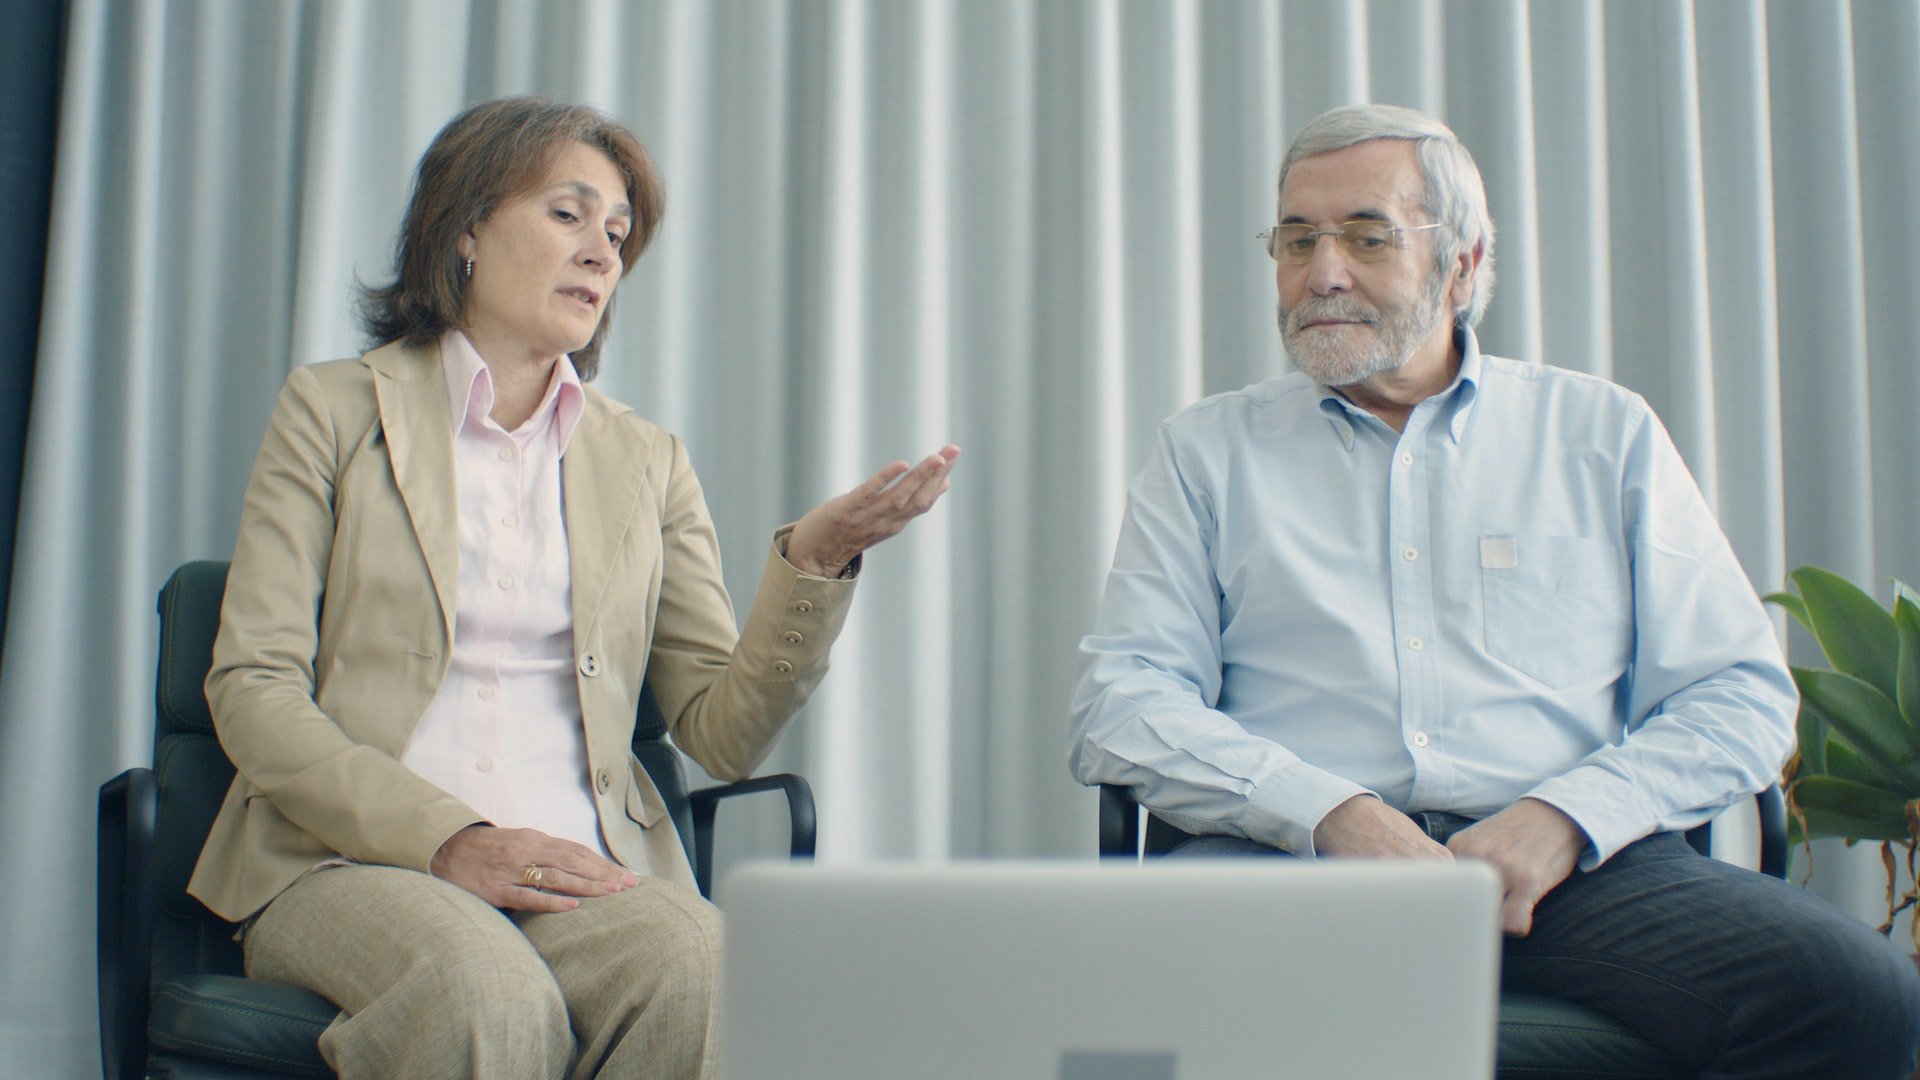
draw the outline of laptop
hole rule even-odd
[[[721,1058],[729,1080],[1224,1080],[1487,1079],[1493,1076],[1499,947],[1497,877],[1486,865],[1373,861],[1239,860],[1165,860],[1117,866],[1092,863],[953,863],[830,867],[797,863],[748,863],[724,882],[718,900],[726,916]]]

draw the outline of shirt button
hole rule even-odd
[[[515,587],[515,579],[511,576],[504,576],[499,581],[499,587],[504,590],[509,590]]]
[[[517,453],[513,447],[500,449],[499,454],[500,459],[504,461],[512,461]]]
[[[595,775],[595,780],[598,791],[604,794],[609,790],[611,783],[611,778],[609,772],[604,768],[600,768]]]
[[[489,686],[483,686],[478,689],[477,694],[480,699],[485,700],[490,700],[494,695],[494,689]]]
[[[587,653],[582,656],[579,665],[580,672],[589,677],[597,676],[601,669],[600,664],[595,654]]]
[[[1417,652],[1421,651],[1424,647],[1424,641],[1419,637],[1415,636],[1407,639],[1407,646],[1410,651]]]
[[[1409,546],[1402,549],[1402,555],[1405,560],[1410,561],[1418,560],[1419,552],[1415,547]]]
[[[804,643],[804,636],[799,632],[795,630],[789,630],[784,633],[783,637],[785,641],[791,644],[798,645]]]
[[[793,670],[793,665],[788,661],[783,659],[774,661],[771,666],[772,670],[779,674],[790,674]]]
[[[1401,464],[1410,466],[1413,462],[1413,455],[1410,453],[1403,452],[1399,459]]]
[[[1416,747],[1426,747],[1429,742],[1429,738],[1427,734],[1423,732],[1416,732],[1413,736],[1412,741]]]
[[[481,757],[475,763],[475,768],[481,772],[489,772],[493,766],[493,763],[489,757]]]
[[[798,613],[803,614],[809,613],[814,606],[810,600],[803,599],[796,601],[793,605],[793,610]]]
[[[518,524],[518,519],[516,515],[506,515],[502,520],[502,525],[508,528],[516,528]]]

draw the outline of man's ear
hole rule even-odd
[[[1455,310],[1463,309],[1470,301],[1478,268],[1485,254],[1484,240],[1469,250],[1461,250],[1456,259],[1455,274],[1448,296],[1449,306]]]

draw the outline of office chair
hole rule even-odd
[[[161,621],[153,766],[129,769],[101,786],[98,831],[98,968],[102,1057],[107,1080],[167,1077],[177,1080],[258,1080],[288,1076],[331,1077],[318,1051],[317,1038],[339,1012],[329,1001],[300,988],[245,978],[234,926],[215,916],[184,890],[235,771],[216,739],[202,687],[209,669],[227,573],[226,562],[190,562],[176,570],[158,596]],[[703,896],[710,893],[715,815],[721,799],[779,789],[789,800],[791,856],[808,858],[814,851],[815,817],[811,792],[803,778],[786,773],[688,792],[684,762],[667,737],[667,726],[651,693],[643,690],[632,746],[672,815]]]
[[[1503,1080],[1696,1080],[1696,1074],[1610,1017],[1579,1005],[1536,995],[1503,992],[1500,996],[1496,1050],[1496,1077]],[[1138,859],[1167,853],[1191,835],[1150,813],[1143,813],[1127,788],[1100,784],[1099,851],[1102,858]],[[1788,847],[1785,809],[1781,790],[1776,785],[1756,795],[1760,826],[1760,871],[1775,877],[1785,878]],[[1710,822],[1688,832],[1685,837],[1697,852],[1710,856]]]

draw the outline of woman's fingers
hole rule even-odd
[[[578,906],[577,897],[607,895],[638,883],[636,876],[582,845],[534,830],[469,827],[448,840],[436,855],[433,867],[434,874],[462,886],[496,906],[530,911],[566,911]]]
[[[915,465],[909,470],[896,474],[897,480],[885,493],[887,497],[878,501],[882,516],[902,518],[901,525],[908,519],[923,513],[931,507],[945,487],[948,470],[960,451],[956,446],[948,445]]]
[[[897,479],[910,471],[911,465],[902,459],[886,465],[849,493],[854,499],[857,505],[865,506],[875,503]]]

